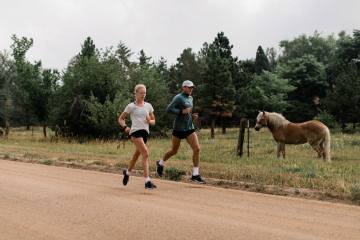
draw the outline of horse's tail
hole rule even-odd
[[[330,150],[330,140],[331,140],[329,128],[325,126],[325,130],[324,147],[324,156],[325,160],[329,162],[331,161]]]

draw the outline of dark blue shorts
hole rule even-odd
[[[144,143],[146,143],[148,138],[148,134],[149,135],[147,131],[145,130],[138,130],[130,134],[131,137],[138,138],[143,138]]]
[[[172,135],[180,139],[184,139],[188,137],[190,135],[195,132],[195,129],[191,129],[193,130],[183,131],[179,131],[173,130]]]

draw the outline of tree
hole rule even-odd
[[[126,71],[126,68],[130,68],[131,67],[131,63],[130,58],[132,55],[131,49],[130,49],[122,42],[121,42],[117,45],[117,49],[115,51],[114,60],[115,58],[118,63],[119,67],[122,68],[123,71]]]
[[[0,52],[0,126],[5,127],[5,136],[7,136],[9,132],[10,124],[11,120],[14,115],[14,101],[13,96],[11,90],[11,84],[16,77],[16,69],[14,61],[11,60],[7,52],[3,51],[5,52]]]
[[[197,60],[196,57],[195,53],[193,53],[191,48],[186,48],[186,50],[185,48],[178,59],[177,57],[177,62],[175,66],[177,70],[178,85],[179,83],[180,84],[185,80],[190,80],[197,84],[201,82],[201,69]],[[180,85],[179,84],[179,89],[180,89]]]
[[[237,77],[233,79],[233,83],[236,91],[235,100],[235,105],[234,116],[236,119],[240,119],[242,117],[248,117],[249,112],[246,106],[246,98],[243,97],[243,92],[248,91],[246,90],[253,80],[256,74],[255,73],[255,63],[253,59],[249,59],[247,60],[239,61],[237,64],[237,68],[238,72]]]
[[[271,71],[275,71],[277,63],[277,52],[273,47],[271,48],[267,48],[266,50],[266,54],[267,58],[269,61],[270,72]]]
[[[170,65],[168,77],[165,79],[167,86],[171,95],[174,95],[178,93],[180,88],[180,84],[178,78],[178,73],[176,68],[175,65],[172,65],[171,67]]]
[[[360,64],[360,30],[354,30],[352,37],[344,32],[339,32],[339,38],[337,41],[336,55],[333,61],[329,66],[327,70],[329,75],[330,83],[330,87],[326,101],[326,107],[336,118],[340,122],[343,130],[345,128],[347,123],[352,122],[354,127],[356,122],[359,122],[359,110],[360,104],[358,96],[359,86]]]
[[[139,58],[139,65],[144,66],[144,65],[148,65],[151,59],[151,57],[147,57],[143,49],[141,51],[140,49]]]
[[[342,129],[344,130],[348,122],[355,123],[360,121],[359,113],[360,111],[360,95],[358,94],[360,91],[360,69],[353,64],[345,69],[334,81],[334,85],[331,91],[330,90],[326,99],[326,105],[331,114],[333,114],[337,120],[341,123]]]
[[[87,37],[83,44],[82,43],[82,48],[80,53],[80,57],[85,58],[89,58],[95,55],[96,53],[96,47],[93,41],[90,37]]]
[[[251,117],[255,117],[258,112],[264,110],[269,111],[273,111],[282,113],[290,106],[287,100],[289,91],[290,92],[296,88],[290,84],[288,80],[280,77],[276,74],[266,71],[265,71],[260,75],[255,75],[254,79],[244,88],[239,92],[240,99],[242,110],[247,113],[247,115]]]
[[[268,59],[263,50],[261,46],[259,46],[256,53],[255,64],[255,70],[256,74],[261,74],[263,70],[268,71],[270,70],[270,65]]]
[[[39,122],[43,125],[43,132],[45,139],[47,136],[47,132],[46,130],[51,111],[53,107],[54,102],[52,101],[54,97],[58,87],[58,83],[60,76],[58,71],[49,69],[46,69],[42,71],[41,77],[37,80],[40,80],[34,82],[34,89],[37,94],[31,95],[31,103],[33,107],[34,114]]]
[[[203,82],[199,87],[199,93],[202,97],[199,101],[201,107],[204,113],[207,114],[211,122],[211,137],[215,138],[214,128],[216,119],[220,118],[223,128],[223,134],[225,131],[224,119],[232,116],[235,100],[234,101],[235,92],[235,88],[233,84],[233,78],[232,78],[236,64],[237,59],[232,57],[232,53],[231,51],[233,47],[223,32],[220,32],[215,39],[210,45],[204,44],[203,48],[205,67],[203,75]]]
[[[290,84],[297,88],[289,93],[289,99],[292,106],[291,108],[287,110],[287,114],[291,120],[302,121],[312,119],[317,113],[317,108],[313,101],[315,97],[320,99],[325,97],[328,86],[326,79],[326,74],[324,65],[316,60],[316,58],[311,55],[305,55],[302,57],[290,60],[286,63],[282,63],[278,66],[278,70],[281,77],[289,80]]]
[[[109,132],[111,132],[112,136],[117,135],[115,131],[103,131],[97,128],[98,125],[94,124],[96,116],[103,117],[101,114],[95,115],[101,111],[94,108],[108,108],[102,111],[113,115],[106,117],[113,119],[113,126],[117,127],[116,122],[117,115],[110,108],[115,108],[119,111],[118,101],[114,101],[120,92],[125,93],[128,91],[127,77],[129,69],[131,65],[128,59],[130,51],[124,44],[119,44],[117,49],[113,50],[112,48],[107,49],[103,52],[98,51],[94,46],[93,42],[87,37],[80,52],[70,63],[62,77],[63,84],[56,98],[58,103],[60,103],[54,111],[54,124],[58,125],[63,131],[76,136],[89,136],[100,137],[105,135],[109,138]],[[102,119],[97,119],[97,122],[102,122]],[[91,51],[85,50],[90,49]]]
[[[344,32],[339,33],[339,38],[337,42],[336,55],[337,59],[341,59],[341,63],[346,64],[354,63],[357,65],[360,58],[360,30],[354,30],[353,35],[353,37],[352,37],[348,35]]]
[[[26,60],[26,52],[30,49],[33,44],[33,39],[24,37],[20,39],[13,35],[12,37],[13,43],[11,44],[12,54],[13,58],[14,56],[16,71],[16,78],[13,79],[11,86],[11,90],[14,96],[14,103],[22,110],[23,116],[19,117],[24,120],[28,130],[31,124],[35,121],[34,111],[31,99],[39,93],[36,92],[35,83],[39,80],[41,73],[41,62],[39,61],[33,64]]]
[[[295,59],[303,57],[305,55],[310,55],[314,56],[317,61],[320,62],[326,66],[332,61],[335,55],[335,50],[336,42],[335,37],[331,35],[327,37],[322,37],[316,30],[312,36],[307,36],[304,34],[290,41],[288,40],[284,40],[280,42],[281,52],[282,52],[278,60],[283,63]]]

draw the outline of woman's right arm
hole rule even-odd
[[[122,112],[119,117],[118,120],[119,125],[123,128],[125,132],[129,132],[130,130],[130,129],[126,124],[125,120],[128,115],[128,113],[126,112]]]

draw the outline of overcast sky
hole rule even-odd
[[[302,34],[312,35],[316,30],[325,36],[345,30],[350,35],[354,29],[360,29],[360,0],[101,0],[0,0],[0,50],[10,50],[11,35],[15,34],[19,37],[25,36],[34,39],[34,45],[29,52],[28,57],[31,61],[41,60],[44,67],[56,68],[60,70],[66,67],[70,59],[80,51],[81,45],[88,35],[92,38],[97,48],[103,48],[117,45],[121,40],[133,51],[135,58],[142,48],[148,56],[157,61],[162,55],[170,63],[174,63],[184,48],[190,47],[197,53],[205,42],[212,42],[218,32],[223,31],[233,45],[233,54],[241,59],[254,58],[258,44],[264,48],[271,47],[278,49],[279,42],[286,39],[290,40]]]

